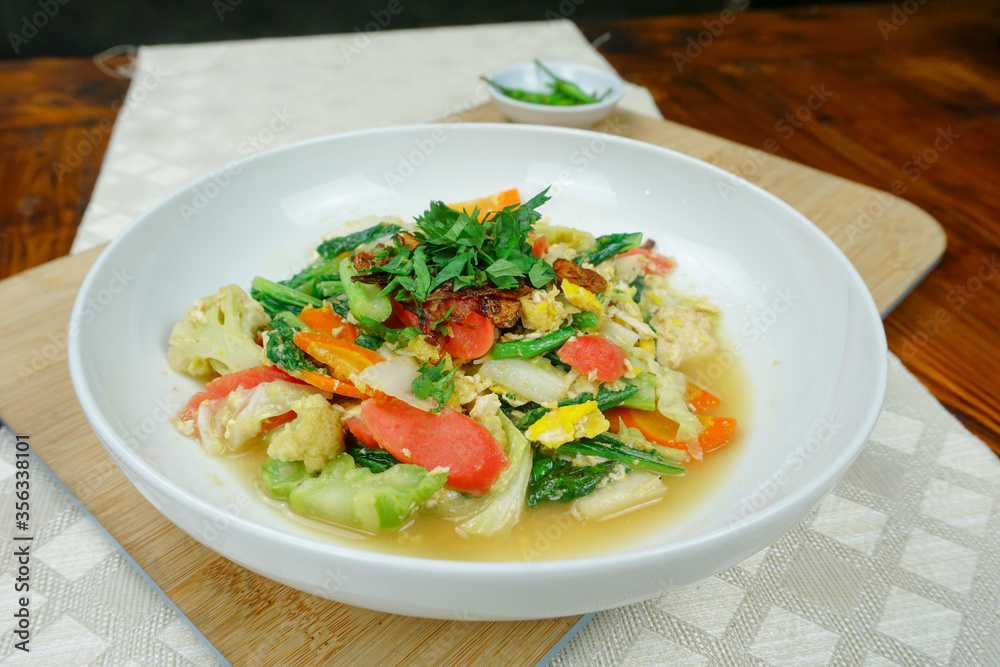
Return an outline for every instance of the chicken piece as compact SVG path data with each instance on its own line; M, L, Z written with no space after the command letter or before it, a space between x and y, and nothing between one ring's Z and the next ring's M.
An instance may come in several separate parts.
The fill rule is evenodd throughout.
M660 308L653 317L650 323L657 333L656 346L656 355L659 363L669 368L675 369L686 360L712 353L718 348L718 343L712 334L712 324L706 314L685 306L673 305Z

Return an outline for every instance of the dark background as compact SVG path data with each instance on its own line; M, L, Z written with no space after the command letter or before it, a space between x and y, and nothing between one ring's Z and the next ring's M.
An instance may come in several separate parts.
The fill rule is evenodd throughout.
M836 4L836 0L541 0L352 0L348 2L309 0L69 0L0 0L0 26L3 38L0 58L18 58L42 56L90 56L120 45L132 45L213 41L233 39L351 32L365 27L375 15L392 16L385 28L394 29L516 21L536 21L564 16L578 23L669 14L718 12L724 9L758 9L799 5ZM398 3L396 15L388 14L389 3Z

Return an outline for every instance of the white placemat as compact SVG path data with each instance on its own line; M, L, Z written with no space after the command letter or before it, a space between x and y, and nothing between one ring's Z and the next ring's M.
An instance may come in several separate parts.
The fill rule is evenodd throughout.
M893 357L886 408L867 448L834 493L804 522L765 551L715 577L649 602L599 614L554 658L552 665L890 664L1000 664L1000 508L1000 464L988 448L962 428ZM75 253L109 239L151 203L204 172L259 150L330 132L432 120L473 107L486 99L476 77L502 64L539 57L607 65L570 22L553 22L379 33L366 43L356 35L142 48L132 85L116 125L95 191L74 246ZM46 486L44 472L36 486L39 575L32 587L34 654L22 654L5 643L0 658L13 664L212 664L220 660L145 578L128 567L129 560L54 481ZM0 572L9 585L0 586L0 618L13 618L15 559L6 551L0 558ZM0 442L0 491L8 498L15 485L10 432ZM633 110L658 115L648 91L631 87L623 105ZM0 509L0 535L11 544L13 509Z
M95 189L71 250L76 253L108 240L159 198L215 168L266 149L325 134L385 126L431 122L488 102L486 87L478 78L502 66L535 58L574 61L613 71L570 20L542 22L382 32L369 37L362 34L225 42L196 45L143 47L139 52L133 80L117 120ZM629 84L620 106L659 118L659 112L648 90Z

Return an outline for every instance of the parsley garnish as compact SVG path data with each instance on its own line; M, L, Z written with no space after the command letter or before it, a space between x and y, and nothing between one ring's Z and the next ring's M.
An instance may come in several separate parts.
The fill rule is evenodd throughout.
M443 408L454 389L454 379L458 369L445 372L446 361L443 359L436 365L423 364L420 369L420 374L412 383L412 389L417 398L424 400L432 397L439 406L431 412L440 412Z
M548 200L547 189L525 203L506 207L501 211L488 213L481 222L479 210L468 212L450 208L440 201L432 202L428 210L415 219L417 230L412 235L420 243L411 249L399 235L378 255L377 260L366 272L390 274L392 278L383 290L384 295L394 294L397 301L423 302L431 292L451 280L451 291L482 286L489 282L499 289L511 289L519 286L519 280L526 279L534 288L541 288L556 277L551 265L532 254L527 235L542 215L535 210Z

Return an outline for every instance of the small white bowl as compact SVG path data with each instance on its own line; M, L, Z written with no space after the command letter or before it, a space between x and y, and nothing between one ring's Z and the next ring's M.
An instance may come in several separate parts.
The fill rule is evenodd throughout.
M490 84L486 84L495 105L512 121L522 123L571 127L587 127L603 119L608 115L624 94L624 82L616 75L599 69L574 63L542 61L544 65L559 77L577 84L581 89L598 97L610 89L610 93L597 103L568 106L556 106L525 102L509 97ZM502 86L531 92L548 93L551 78L532 61L508 66L491 73L488 78Z

